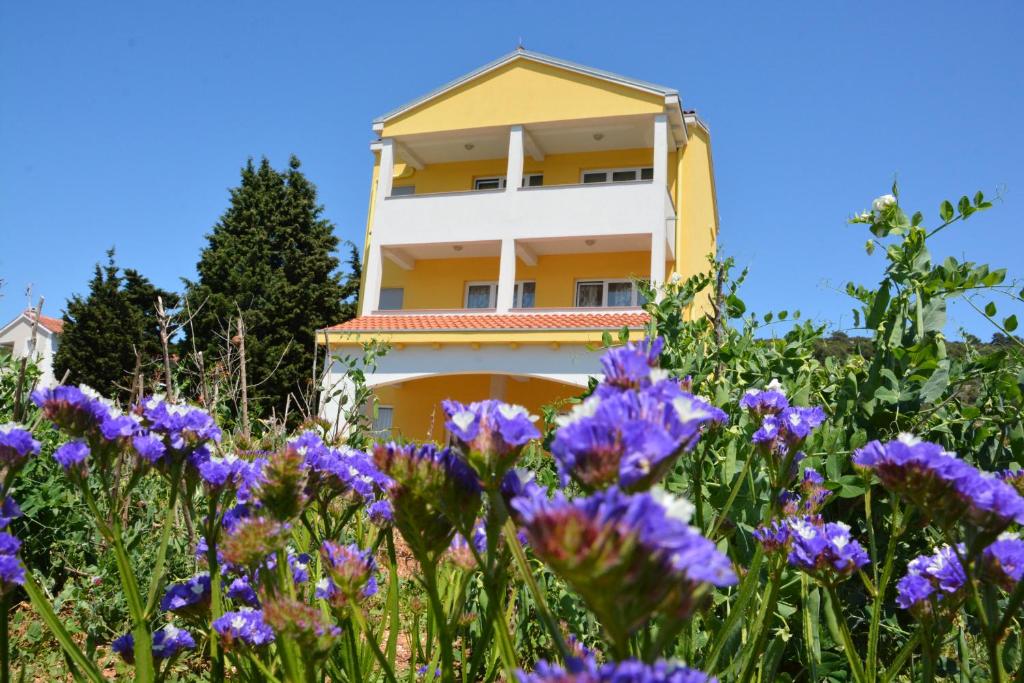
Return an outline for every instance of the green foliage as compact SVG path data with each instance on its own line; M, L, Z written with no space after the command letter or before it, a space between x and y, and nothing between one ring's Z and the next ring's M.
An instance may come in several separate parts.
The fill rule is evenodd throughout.
M198 280L187 283L187 297L194 316L187 330L186 348L203 351L208 365L225 364L231 341L237 334L237 317L244 318L248 382L251 387L251 409L258 414L283 413L289 394L306 395L311 388L310 359L314 349L314 331L343 320L343 301L352 295L352 282L342 283L335 254L338 244L331 223L322 217L323 209L317 202L316 188L300 170L300 161L293 156L286 171L276 171L264 157L257 166L250 160L242 170L240 185L231 191L230 205L211 232L197 264Z
M86 296L75 295L68 301L64 317L64 329L54 362L55 374L59 378L68 373L68 383L84 383L106 395L126 398L130 393L132 378L137 369L143 373L154 373L159 366L162 352L156 310L157 297L162 297L165 307L174 308L178 296L153 286L141 273L131 269L120 270L114 260L114 252L111 248L106 266L97 265Z

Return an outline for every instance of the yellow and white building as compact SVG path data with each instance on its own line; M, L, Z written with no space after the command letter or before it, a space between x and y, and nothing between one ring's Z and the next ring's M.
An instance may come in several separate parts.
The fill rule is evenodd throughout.
M541 406L579 393L591 376L600 376L599 353L590 350L605 331L629 327L637 337L646 321L634 281L662 282L676 272L684 278L706 269L706 255L715 251L718 227L709 131L694 112L683 110L678 91L519 49L374 120L371 150L374 156L358 317L320 332L319 338L336 351L357 355L359 345L372 338L390 341L391 349L367 378L378 400L377 426L403 438L444 440L444 416L439 402L446 397L465 401L496 397L538 411ZM344 383L337 366L328 383ZM336 414L337 406L327 405L325 416Z

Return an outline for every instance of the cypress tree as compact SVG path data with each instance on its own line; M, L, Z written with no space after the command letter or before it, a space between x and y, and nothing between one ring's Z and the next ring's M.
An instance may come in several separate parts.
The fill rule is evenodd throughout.
M275 171L265 157L256 166L251 159L242 169L240 185L230 191L230 205L213 228L197 265L198 280L185 282L193 317L185 347L203 351L208 369L225 355L226 341L236 336L239 313L244 319L247 380L251 413L266 415L274 408L280 416L289 395L310 394L312 382L311 371L316 329L342 321L344 292L337 256L338 239L334 236L332 223L322 217L323 207L317 203L316 187L301 173L299 160L292 155L287 171Z
M114 260L114 249L107 251L108 260L104 267L97 263L86 297L76 294L68 300L63 317L64 329L54 363L56 377L61 378L67 371L69 383L85 383L107 396L125 399L129 395L132 376L137 364L136 350L142 363L142 371L147 373L159 366L162 351L155 309L156 298L161 296L166 307L174 307L178 301L176 295L158 288L137 271L130 269L121 272Z

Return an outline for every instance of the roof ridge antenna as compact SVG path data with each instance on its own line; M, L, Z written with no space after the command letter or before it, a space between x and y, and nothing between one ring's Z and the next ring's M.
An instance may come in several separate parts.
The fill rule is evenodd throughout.
M522 36L519 36L517 45L516 50L519 51L524 51L525 47Z

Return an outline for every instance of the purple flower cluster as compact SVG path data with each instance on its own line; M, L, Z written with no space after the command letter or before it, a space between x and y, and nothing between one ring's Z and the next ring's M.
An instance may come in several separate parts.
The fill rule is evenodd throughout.
M1024 541L1016 534L1004 533L992 544L983 551L981 559L982 575L1007 590L1012 590L1024 576Z
M168 586L160 604L161 609L185 616L199 615L206 612L209 608L211 596L211 583L209 573L204 572L196 575L186 581Z
M25 571L18 556L20 548L20 541L12 535L0 530L0 597L5 594L16 586L24 583Z
M791 406L784 390L778 380L772 380L766 388L760 390L752 388L747 390L739 402L739 407L760 416L775 415Z
M194 649L196 645L194 639L190 633L171 624L169 624L153 633L153 639L152 652L154 659L158 661L172 658L184 650ZM129 664L134 664L134 638L132 634L128 633L114 640L111 646L113 651L119 655Z
M523 446L529 441L540 437L540 433L533 423L536 419L522 406L508 404L495 400L485 400L465 405L457 401L446 400L442 404L447 416L446 426L463 446L464 455L483 479L496 482L514 463Z
M91 452L87 442L80 440L73 440L62 445L54 451L53 456L56 461L68 472L72 472L84 474L86 466L85 462Z
M526 673L521 670L517 672L518 683L717 683L717 679L701 671L678 664L661 661L651 664L646 664L638 660L628 660L598 664L592 656L571 660L563 666L542 661L538 662L532 673Z
M4 496L0 501L0 530L5 529L12 520L21 517L22 513L18 505L14 499L8 496Z
M227 490L239 490L253 486L260 480L266 461L260 460L251 462L240 458L232 453L224 457L210 457L198 464L198 473L208 492L212 493Z
M799 447L826 418L824 411L819 407L788 406L777 413L766 414L759 429L752 436L753 444L771 454L779 456L787 454L794 449Z
M471 537L471 541L466 539L462 533L456 533L449 547L446 557L457 566L466 571L473 571L477 566L476 555L482 556L486 553L487 543L486 533L482 522L478 522L474 527Z
M461 528L472 524L481 503L481 484L475 471L451 449L438 450L434 445L400 445L392 443L374 445L374 464L393 481L386 490L393 509L394 522L415 553L437 555L444 551L450 543L456 527Z
M833 583L847 578L870 562L867 553L857 540L852 539L849 526L842 523L827 523L819 515L809 515L801 517L788 517L757 529L753 535L766 552L777 552L788 551L787 560L790 565L827 583Z
M998 474L997 476L1006 483L1013 487L1020 495L1024 496L1024 467L1016 470L1006 470Z
M263 611L244 608L237 611L227 612L212 623L213 627L225 648L232 649L242 646L259 647L271 643L274 639L274 631L264 622Z
M338 608L374 595L378 590L376 578L376 563L370 551L361 549L355 544L345 546L329 541L324 541L320 551L324 569L328 575L319 582L316 588L316 597L328 600Z
M559 428L551 447L564 485L571 476L589 491L615 486L630 490L648 489L665 475L681 454L694 448L705 428L710 425L725 422L727 418L723 411L682 390L678 381L670 378L656 366L661 342L659 338L653 342L633 343L608 351L602 359L607 375L594 394L558 420Z
M966 574L956 551L948 544L935 549L931 555L920 555L908 564L907 573L897 584L897 596L896 601L899 607L910 611L920 618L938 611L948 615L957 608L963 596L963 589L966 582Z
M132 440L133 447L143 460L163 471L168 471L183 460L196 469L210 458L208 443L220 443L222 432L211 415L198 407L173 403L158 397L149 397L136 406L133 411L147 431Z
M42 410L43 416L72 437L88 439L94 447L125 439L141 431L138 421L132 417L121 413L112 403L84 384L78 387L62 385L57 387L36 389L32 394L32 400Z
M1024 498L1009 484L997 477L979 470L933 443L922 441L910 435L901 435L898 439L884 443L873 441L855 453L852 459L855 465L873 472L885 487L898 493L947 530L962 519L994 538L1013 522L1024 524Z
M0 473L8 473L19 469L31 456L38 455L41 445L27 430L13 423L0 424Z
M308 431L289 442L289 446L298 450L304 457L304 465L308 471L307 490L311 497L319 496L327 500L339 495L347 495L373 509L369 513L372 520L389 521L391 514L389 505L380 498L390 485L392 481L375 466L369 454L350 448L332 448L323 443L322 438Z
M800 493L783 492L781 495L782 509L783 514L787 516L806 515L815 515L821 510L827 499L831 496L832 492L824 486L825 481L821 474L811 468L805 468L803 477L800 487Z
M687 523L693 507L687 502L656 489L651 492L628 495L613 487L584 498L569 500L559 491L551 500L541 493L514 498L511 504L534 552L577 590L605 625L617 627L628 633L643 625L656 610L681 618L688 616L709 597L710 586L732 585L737 580L729 560L713 544Z

